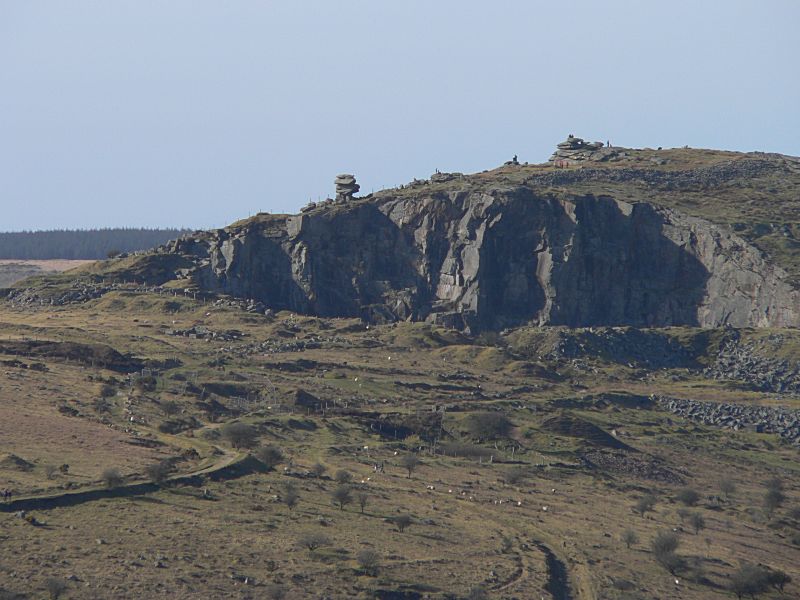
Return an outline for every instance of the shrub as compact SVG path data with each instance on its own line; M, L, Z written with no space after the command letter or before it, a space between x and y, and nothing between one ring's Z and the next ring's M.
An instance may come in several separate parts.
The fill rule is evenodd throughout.
M293 484L289 483L284 486L284 491L282 495L282 501L286 504L288 508L292 509L296 506L299 501L299 492Z
M784 485L782 479L778 477L773 477L766 482L765 486L767 490L776 490L782 492L784 491Z
M420 463L420 459L414 454L407 454L400 459L400 465L407 470L408 474L407 478L410 478L413 472Z
M700 494L696 490L689 488L684 488L678 492L676 496L677 500L687 506L695 506L700 499Z
M791 583L792 579L789 575L779 569L774 571L769 571L767 578L768 579L768 583L778 591L783 593L785 585Z
M328 537L321 533L315 532L311 532L301 535L298 541L299 545L306 548L311 552L312 552L321 547L330 546L330 541Z
M743 596L748 595L753 598L757 595L766 591L769 585L769 576L766 570L758 566L745 563L731 576L730 587L731 590L740 600Z
M705 520L703 516L698 513L692 513L689 517L689 525L695 530L695 534L699 534L700 530L705 528Z
M351 490L347 485L341 485L332 492L332 497L334 504L338 505L341 511L344 507L352 501L352 497Z
M478 585L470 588L468 593L466 597L467 600L488 600L489 598L488 592L486 590L483 586Z
M634 507L635 512L638 512L643 518L647 511L652 511L656 503L656 498L651 494L646 494L637 501Z
M112 404L107 398L101 397L102 398L97 398L92 401L92 405L95 411L99 413L110 413L112 409Z
M359 565L367 575L376 576L378 571L380 562L380 555L375 550L369 549L365 549L358 552L356 559Z
M163 482L169 475L172 471L172 463L166 459L152 464L145 467L145 475L153 482L159 484Z
M621 539L625 543L627 548L630 549L632 545L637 544L639 540L638 536L634 530L630 529L626 529L622 534Z
M725 478L720 481L719 486L720 491L726 499L728 499L735 494L737 489L735 483L731 479Z
M764 497L764 508L766 514L770 519L775 510L781 506L785 500L785 496L781 490L774 488L769 488Z
M652 548L655 555L661 554L672 553L676 551L680 543L677 535L672 532L660 532L652 542Z
M475 339L475 344L481 346L494 347L503 345L503 340L499 333L495 331L486 331L479 334Z
M487 459L494 453L490 450L480 446L469 443L451 442L440 446L441 450L445 455L462 457L476 459Z
M236 423L225 424L221 429L221 436L228 441L233 448L237 449L254 447L258 434L254 427L244 423Z
M124 483L124 479L117 468L106 468L101 475L101 479L104 484L110 489L115 488L120 486Z
M360 510L363 515L365 507L369 500L369 495L365 492L360 492L357 496L357 500L360 507Z
M612 584L615 589L622 591L630 591L635 589L636 585L632 581L622 578L615 578L612 580Z
M341 469L335 472L334 477L335 481L341 484L346 484L351 482L353 478L352 474L346 470Z
M684 567L685 562L683 558L674 553L668 553L664 554L658 555L656 557L657 562L671 574L674 575Z
M658 534L652 543L652 548L654 557L659 564L674 575L684 564L683 559L675 553L679 545L679 538L673 532L663 532Z
M166 301L163 305L162 310L166 313L176 313L181 311L183 307L181 303L176 301Z
M465 420L466 427L469 434L480 441L483 440L492 440L505 437L511 432L512 424L504 414L497 412L483 412L469 415Z
M273 600L282 600L286 597L287 591L286 587L282 585L275 583L271 583L266 585L264 591L266 598Z
M67 589L67 585L65 581L61 579L52 577L46 580L45 585L46 589L51 600L57 600Z
M176 434L196 428L200 423L193 417L189 416L180 416L173 418L164 420L158 427L158 430L163 433ZM205 434L207 435L212 433L220 434L213 430L206 430Z
M316 477L320 478L324 475L328 468L323 464L318 462L311 467L311 471Z
M703 584L708 582L707 575L703 561L700 557L694 557L686 563L686 568L683 574L685 578L695 583Z
M137 391L142 392L152 392L156 390L157 385L157 381L155 377L149 376L145 376L147 377L142 377L136 380L134 387Z
M115 396L117 392L116 388L114 386L107 384L103 384L100 390L101 398L109 398Z
M44 470L47 478L51 480L55 478L59 471L58 466L50 464L44 466Z
M284 456L281 450L277 446L271 445L259 447L254 453L255 457L270 470L274 469L279 464L284 461Z
M506 472L503 478L505 482L510 485L515 485L522 482L529 474L528 469L523 467L513 467Z
M160 408L164 415L169 416L178 414L181 410L181 405L177 402L173 400L161 401Z
M410 526L413 521L410 515L400 515L393 518L392 521L401 533L409 526Z

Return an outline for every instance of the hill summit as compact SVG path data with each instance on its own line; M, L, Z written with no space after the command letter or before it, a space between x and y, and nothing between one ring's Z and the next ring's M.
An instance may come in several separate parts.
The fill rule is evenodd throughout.
M192 233L132 260L103 262L86 272L105 277L130 277L159 285L176 280L186 289L249 299L268 309L336 317L359 316L370 322L422 320L473 331L505 328L527 323L575 326L595 325L780 327L800 325L795 233L800 185L800 159L774 154L685 149L630 149L569 137L546 164L528 165L515 159L496 169L470 175L438 172L428 179L358 198L353 175L337 177L337 198L306 206L299 215L259 215L222 229Z

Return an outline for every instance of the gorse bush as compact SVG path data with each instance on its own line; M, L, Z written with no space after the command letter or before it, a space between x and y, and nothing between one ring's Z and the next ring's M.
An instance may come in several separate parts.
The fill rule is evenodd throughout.
M101 475L101 479L104 484L110 489L115 488L120 486L124 483L124 479L121 474L119 470L115 468L106 468Z
M223 438L229 442L233 448L238 449L254 447L258 436L257 430L252 426L244 423L230 423L223 426L220 431Z
M493 440L502 438L508 436L513 426L510 420L503 414L499 412L482 412L469 415L464 421L468 433L473 437L479 440Z
M281 450L277 446L271 445L263 446L255 450L254 455L257 459L269 469L273 469L284 460L284 456Z

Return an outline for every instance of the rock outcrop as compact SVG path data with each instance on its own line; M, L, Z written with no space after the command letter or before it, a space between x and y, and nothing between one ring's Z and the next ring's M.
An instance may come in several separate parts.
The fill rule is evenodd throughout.
M425 320L470 330L497 329L527 323L578 326L612 325L653 326L787 326L800 324L799 294L785 281L785 274L734 233L710 222L645 202L632 204L601 195L553 195L526 186L478 188L462 182L457 190L441 192L419 188L384 193L376 197L314 208L297 216L265 216L237 226L179 240L161 249L162 254L179 254L196 264L184 274L201 289L260 301L266 307L327 316L360 316L370 321Z
M610 147L605 147L602 142L586 142L582 138L576 137L570 134L565 141L558 144L556 150L550 158L549 161L557 163L576 161L604 161L619 154L617 150Z
M360 190L360 186L357 184L354 176L350 174L339 174L335 180L336 202L344 202L353 199L354 194Z

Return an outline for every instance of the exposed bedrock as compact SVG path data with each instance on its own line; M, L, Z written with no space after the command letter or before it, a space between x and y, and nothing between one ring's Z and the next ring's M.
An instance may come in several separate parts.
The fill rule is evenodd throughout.
M789 326L798 324L798 294L785 280L785 273L737 235L710 222L647 203L627 204L606 196L555 197L520 188L488 191L464 191L412 196L384 196L340 206L325 206L296 216L273 217L171 243L165 250L191 256L197 265L189 274L201 288L262 301L267 307L328 316L362 316L371 320L422 319L474 330L497 329L527 322L575 326L612 325L653 326Z

